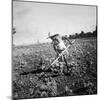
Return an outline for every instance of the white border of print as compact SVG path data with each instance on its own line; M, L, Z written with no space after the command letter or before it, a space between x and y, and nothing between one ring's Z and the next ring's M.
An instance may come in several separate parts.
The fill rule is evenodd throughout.
M11 97L11 16L12 18L11 13L11 0L1 0L0 3L0 71L1 69L0 76L0 100L9 100ZM98 95L79 96L65 97L48 98L46 98L45 99L46 100L67 100L65 99L70 100L83 100L87 99L88 100L88 99L93 100L99 100L100 94L100 82L99 84L100 76L100 72L99 74L100 68L99 69L100 62L99 64L100 59L99 56L100 58L100 53L98 52L98 91ZM81 4L92 5L96 5L100 6L100 0L24 0L27 1L32 1L49 2L64 3L77 4ZM99 43L100 35L98 34L98 51L99 51L100 50ZM100 19L100 14L99 12L100 8L98 6L98 19L99 17ZM99 33L100 29L99 23L99 19L98 20L98 33ZM43 99L40 100L44 100L44 99L43 97ZM37 100L36 98L35 100Z

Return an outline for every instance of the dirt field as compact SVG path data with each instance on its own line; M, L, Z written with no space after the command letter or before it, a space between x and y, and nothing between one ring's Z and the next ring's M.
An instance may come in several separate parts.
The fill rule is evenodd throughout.
M72 46L68 49L69 53L68 58L67 56L68 66L68 70L66 70L66 66L64 66L64 74L59 74L59 69L55 68L57 69L53 72L50 70L51 66L50 65L54 60L56 56L55 52L52 47L50 43L39 44L35 45L23 46L14 46L13 48L13 52L12 71L13 91L13 96L15 99L28 98L32 98L49 97L62 96L83 95L96 94L97 92L97 40L94 38L90 38L92 39L76 39ZM75 48L76 46L76 50Z

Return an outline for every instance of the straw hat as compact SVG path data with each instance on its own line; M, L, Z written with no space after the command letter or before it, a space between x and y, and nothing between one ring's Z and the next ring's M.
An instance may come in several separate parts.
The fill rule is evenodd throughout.
M59 34L53 34L52 32L52 35L49 31L47 39L49 38L53 38L54 37L59 36Z

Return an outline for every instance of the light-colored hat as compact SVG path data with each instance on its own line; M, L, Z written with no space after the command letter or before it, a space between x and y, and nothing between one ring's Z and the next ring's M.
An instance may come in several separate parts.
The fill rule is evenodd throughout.
M59 36L59 34L53 34L52 32L52 35L49 31L47 39L49 38L53 38L54 37Z

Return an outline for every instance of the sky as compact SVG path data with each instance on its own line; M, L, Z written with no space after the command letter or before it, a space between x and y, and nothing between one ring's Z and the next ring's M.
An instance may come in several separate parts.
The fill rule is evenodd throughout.
M49 31L51 34L52 35L58 33L61 35L68 35L76 33L80 33L81 31L88 32L90 31L91 33L94 29L95 31L96 23L96 6L91 6L73 5L57 4L33 2L29 2L13 1L13 27L17 28L16 29L16 33L13 37L13 43L16 45L24 45L37 43L37 41L41 42L41 43L46 42L50 42L50 40L48 38L47 40L48 34Z

